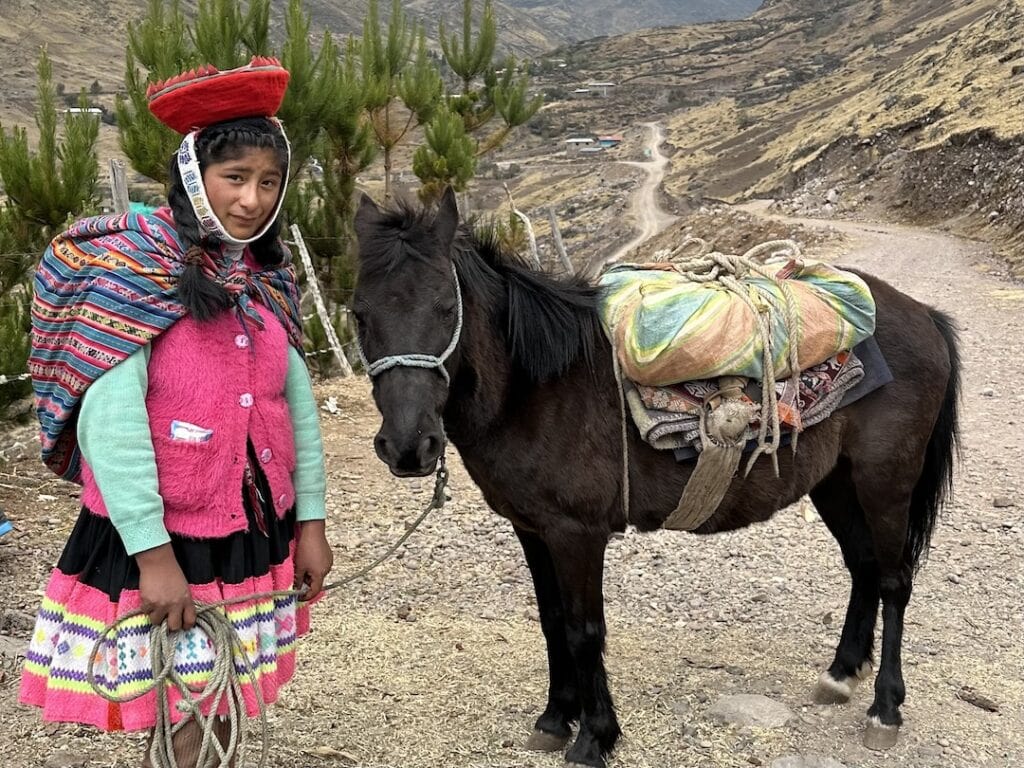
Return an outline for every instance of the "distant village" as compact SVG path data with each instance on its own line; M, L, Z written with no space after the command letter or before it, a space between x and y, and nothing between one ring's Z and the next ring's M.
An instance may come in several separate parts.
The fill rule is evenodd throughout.
M594 155L616 147L623 141L623 136L619 134L580 134L565 139L566 150L568 155ZM609 91L617 85L612 82L590 82L584 87L580 87L571 91L572 97L579 99L607 97Z

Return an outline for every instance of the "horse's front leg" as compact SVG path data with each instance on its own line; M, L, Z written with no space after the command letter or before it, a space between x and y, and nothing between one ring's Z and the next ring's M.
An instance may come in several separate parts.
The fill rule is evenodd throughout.
M529 749L543 751L559 751L566 745L572 733L572 724L579 719L581 707L578 695L576 672L568 644L562 598L551 555L546 545L537 535L514 527L522 546L533 580L541 625L546 642L549 673L549 688L546 708L535 724L535 730L525 746Z
M567 762L598 768L604 768L606 756L613 748L621 732L608 686L603 660L606 632L603 609L603 561L607 538L588 527L562 518L561 524L553 525L544 535L559 586L565 618L565 635L576 673L577 691L581 708L580 724L576 740L566 755Z

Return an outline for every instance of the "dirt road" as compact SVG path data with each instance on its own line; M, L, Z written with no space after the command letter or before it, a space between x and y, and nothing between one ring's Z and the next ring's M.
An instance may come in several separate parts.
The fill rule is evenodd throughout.
M646 175L639 187L631 195L629 206L630 214L638 230L633 238L604 259L603 263L597 266L597 272L603 266L621 260L636 247L662 231L678 218L667 213L661 207L657 197L669 158L662 154L660 147L664 140L664 132L659 124L652 122L641 124L648 130L648 138L645 148L651 159L645 162L627 161L619 161L624 165L632 166L642 169Z
M940 522L929 561L919 575L908 615L903 663L908 696L901 742L889 753L872 753L860 745L861 722L872 692L866 684L844 708L812 705L810 695L818 674L831 658L846 604L848 581L836 546L820 521L808 520L796 509L783 510L768 524L706 539L670 532L628 535L610 545L605 579L610 683L625 734L610 768L746 768L797 755L826 757L850 768L1014 768L1024 764L1024 557L1024 450L1020 436L1024 392L1020 391L1024 290L1001 279L983 246L927 230L829 221L849 234L852 244L841 262L878 274L908 293L953 315L961 326L965 370L963 416L964 462L956 478L956 496ZM452 501L411 538L405 551L354 586L328 596L314 616L314 634L301 646L298 676L272 711L272 768L347 766L418 768L562 768L561 756L530 753L520 749L546 697L545 653L528 574L509 524L488 511L457 459L452 466ZM395 480L373 454L372 439L379 422L364 379L319 384L318 397L337 397L339 414L322 413L329 474L329 536L336 549L338 577L370 561L398 536L427 501L431 482ZM0 545L1 651L11 655L25 642L24 616L33 611L46 573L76 515L75 488L50 480L30 457L1 468L0 503L20 528ZM140 739L42 723L14 703L17 661L8 655L0 666L0 766L135 767ZM781 728L740 728L713 723L706 712L719 697L732 693L763 694L789 707L794 717ZM957 697L966 686L996 702L999 711L988 712Z

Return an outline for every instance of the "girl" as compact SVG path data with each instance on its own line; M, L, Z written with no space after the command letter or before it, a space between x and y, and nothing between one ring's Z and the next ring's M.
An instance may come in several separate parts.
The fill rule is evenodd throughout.
M308 599L319 593L334 560L325 537L325 479L317 410L302 357L296 279L278 235L278 217L289 174L289 144L274 115L283 97L289 75L275 60L256 58L248 66L225 72L204 68L150 87L150 109L159 119L186 136L171 162L169 206L149 215L130 214L82 220L52 242L36 273L30 368L36 392L44 461L61 476L82 483L82 511L49 582L25 663L19 700L42 708L45 720L86 723L105 730L151 730L157 718L154 692L120 704L97 695L85 678L90 655L101 628L140 608L144 613L121 624L93 661L96 682L115 697L131 696L151 685L150 628L162 622L177 632L176 666L189 684L202 684L209 676L215 652L196 625L195 601L210 602L307 585L303 599L244 599L224 609L241 638L254 674L242 680L249 715L257 714L257 686L268 704L294 672L294 640L308 630ZM173 747L179 767L192 768L198 758L202 732L194 720L175 734ZM226 742L224 722L215 731Z

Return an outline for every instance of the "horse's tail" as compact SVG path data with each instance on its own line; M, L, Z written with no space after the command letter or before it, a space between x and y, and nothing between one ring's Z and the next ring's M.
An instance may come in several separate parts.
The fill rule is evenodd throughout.
M927 555L927 550L940 510L953 490L953 464L961 455L961 442L959 426L960 395L962 366L957 328L950 317L932 308L930 314L935 325L944 339L949 355L950 371L940 412L927 445L923 470L912 495L907 543L912 562L916 567Z

